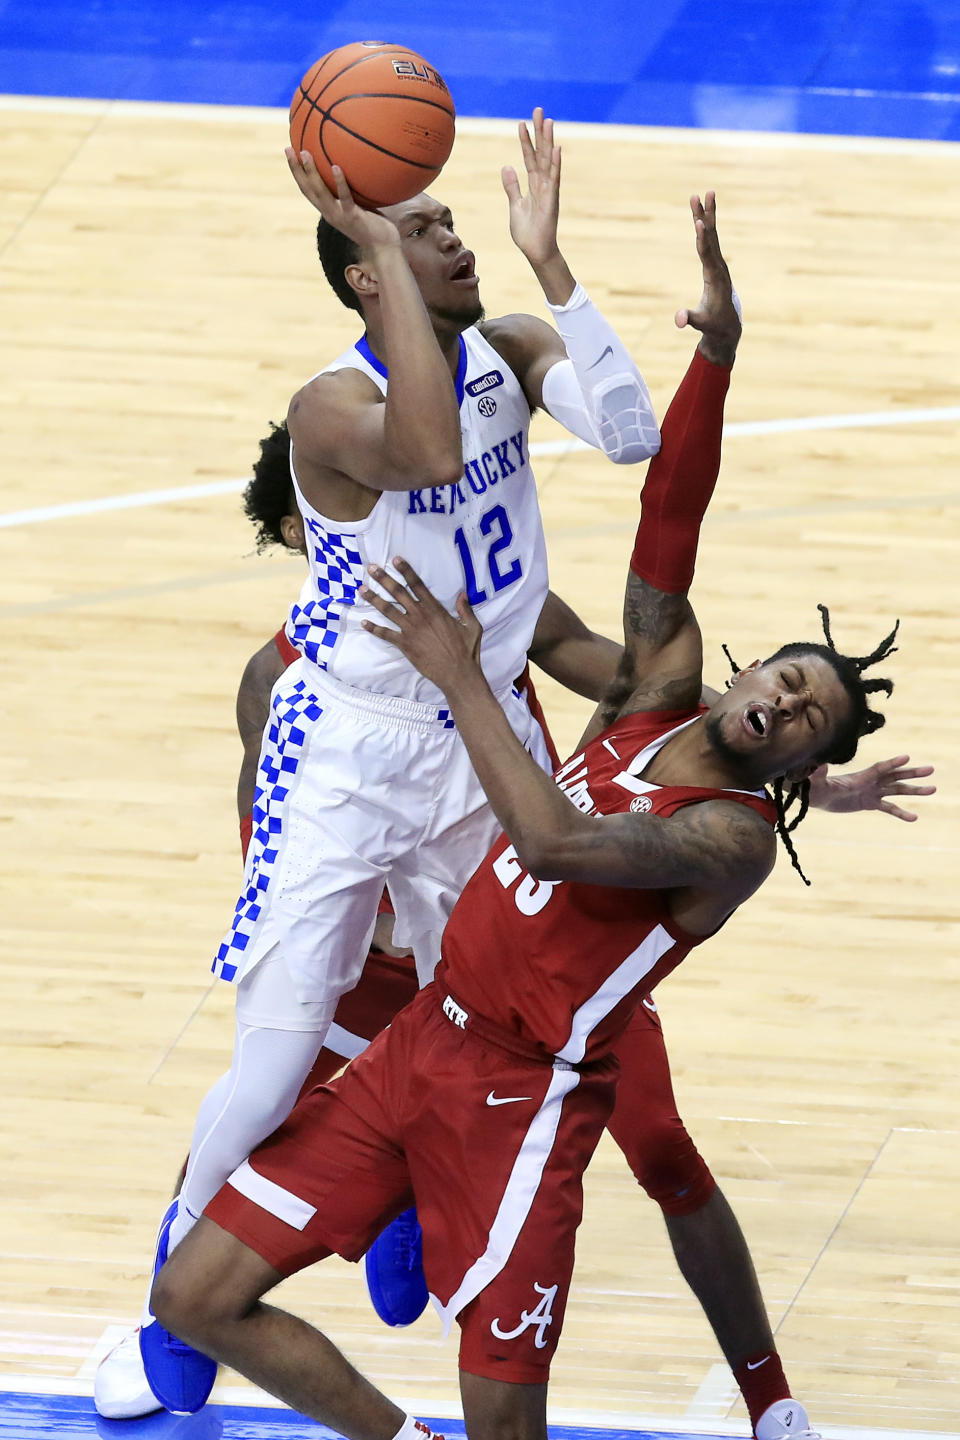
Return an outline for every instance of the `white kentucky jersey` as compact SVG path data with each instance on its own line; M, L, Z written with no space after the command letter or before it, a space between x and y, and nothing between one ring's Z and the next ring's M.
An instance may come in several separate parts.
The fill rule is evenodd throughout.
M461 335L456 390L460 408L464 473L454 485L382 492L369 515L361 521L341 522L324 517L305 500L297 481L292 447L291 472L304 524L310 573L285 625L288 638L300 653L346 685L426 703L443 703L441 691L417 672L399 650L362 629L362 618L383 624L381 615L357 594L362 585L371 583L366 567L371 563L386 567L395 555L408 560L443 606L453 613L457 595L464 590L484 629L480 662L494 692L501 695L521 673L548 587L545 541L528 449L529 405L517 377L474 326ZM389 374L363 338L319 374L352 367L369 376L385 394ZM424 417L424 446L431 444L430 417Z

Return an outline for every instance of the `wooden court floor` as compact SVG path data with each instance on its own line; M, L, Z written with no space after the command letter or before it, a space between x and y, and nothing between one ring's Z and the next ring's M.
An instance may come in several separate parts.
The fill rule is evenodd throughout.
M3 487L0 544L3 892L0 1372L7 1387L86 1391L103 1338L138 1316L154 1226L183 1154L199 1097L224 1067L231 1043L231 995L207 973L238 882L233 695L245 658L278 626L300 581L299 561L255 554L235 493L118 509L122 496L242 478L268 420L282 418L291 391L355 336L312 259L312 218L284 170L280 113L10 100L0 111ZM729 402L724 472L704 537L695 595L715 678L725 675L721 641L747 662L787 639L818 638L816 601L832 606L837 643L862 654L901 616L888 728L861 748L864 763L902 751L937 766L940 791L914 827L880 816L812 816L796 835L810 890L782 862L763 893L659 993L682 1113L747 1230L793 1388L822 1427L960 1432L960 1262L957 1088L957 605L960 151L951 146L656 132L583 130L566 135L562 238L573 267L639 357L662 413L692 349L671 315L700 294L686 197L716 187L722 235L748 320ZM577 1279L551 1389L557 1411L744 1422L711 1336L670 1258L659 1213L636 1193L617 1152L605 1145L590 1173ZM579 451L542 454L537 465L555 589L597 627L615 634L641 479ZM456 1403L455 1349L429 1314L402 1335L378 1326L355 1268L334 1262L287 1285L286 1303L327 1326L360 1365L427 1414ZM439 186L477 260L488 312L539 308L534 282L508 240L497 169L516 149L501 125L465 127ZM585 706L543 686L561 747L575 743ZM9 523L11 514L96 500L106 509ZM561 432L539 418L532 439L548 446Z

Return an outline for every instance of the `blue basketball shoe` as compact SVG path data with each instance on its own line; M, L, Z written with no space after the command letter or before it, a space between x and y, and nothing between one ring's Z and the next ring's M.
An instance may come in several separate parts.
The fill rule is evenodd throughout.
M152 1392L164 1407L174 1414L193 1414L204 1406L214 1385L217 1372L217 1363L165 1330L148 1309L139 1333L140 1350L146 1378ZM159 1230L153 1273L155 1277L167 1259L170 1227L177 1213L176 1198L167 1210Z
M429 1295L422 1264L422 1233L415 1207L403 1212L381 1232L365 1256L365 1276L372 1304L379 1317L389 1326L404 1326L412 1324L422 1313L428 1302Z

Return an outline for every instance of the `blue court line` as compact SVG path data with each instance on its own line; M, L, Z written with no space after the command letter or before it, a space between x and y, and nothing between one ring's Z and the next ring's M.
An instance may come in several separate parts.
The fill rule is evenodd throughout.
M123 1421L106 1420L97 1415L91 1398L75 1396L47 1396L16 1392L0 1394L0 1440L88 1440L95 1436L105 1440L338 1440L336 1432L285 1409L210 1405L197 1415L180 1417L163 1412L137 1420ZM716 1440L716 1434L626 1429L604 1429L550 1424L550 1440ZM465 1434L462 1422L424 1416L425 1422L451 1440L460 1440Z

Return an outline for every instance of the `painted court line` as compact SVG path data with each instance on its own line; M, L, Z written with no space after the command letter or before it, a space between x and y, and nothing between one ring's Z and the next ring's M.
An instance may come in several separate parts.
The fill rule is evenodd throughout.
M0 528L10 528L99 513L182 502L240 491L248 483L249 477L241 479L214 482L90 499L45 507L38 507L0 514ZM724 427L724 439L767 435L952 422L960 420L960 406L951 406L888 411L814 416L731 423ZM593 448L579 439L544 442L536 442L530 446L531 457L550 456L589 450Z
M271 1440L332 1440L335 1433L286 1409L264 1405L256 1392L245 1392L241 1403L230 1403L222 1392L215 1392L217 1399L198 1416L186 1422L163 1412L130 1422L96 1422L90 1395L54 1390L16 1388L8 1382L18 1377L0 1378L0 1390L9 1400L0 1403L0 1436L5 1440L84 1440L88 1436L130 1436L130 1440L172 1440L174 1434L184 1437L256 1436ZM669 1418L550 1410L550 1431L555 1440L670 1440L670 1436L694 1440L746 1439L746 1422L673 1420ZM873 1427L830 1426L823 1431L825 1440L960 1440L960 1435ZM432 1406L426 1423L440 1425L449 1436L463 1436L463 1425L456 1415L432 1413L444 1407ZM400 1405L422 1414L422 1408L398 1397Z

